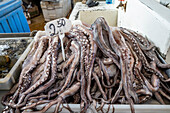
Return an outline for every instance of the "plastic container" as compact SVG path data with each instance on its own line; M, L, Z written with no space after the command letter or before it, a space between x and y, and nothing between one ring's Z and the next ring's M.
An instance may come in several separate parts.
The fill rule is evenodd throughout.
M33 40L27 47L25 50L14 65L9 72L4 78L0 78L0 90L10 90L12 86L16 83L16 79L17 80L19 75L20 75L22 64L25 59L27 55L31 49L33 42ZM25 39L32 38L34 37L29 37L29 34L27 34L27 37L23 37L22 38L20 33L19 35L20 37L17 37L17 34L13 34L16 36L14 37L8 37L0 38L2 40L9 40L16 39L14 40L18 39L22 39L24 40ZM4 36L5 36L5 34L1 34ZM10 36L12 36L11 33ZM26 35L25 33L24 36Z
M63 17L66 17L69 12L70 12L71 8L71 0L61 0L58 2L53 2L41 1L40 4L41 2L41 6L43 13L43 15L45 19L45 21L48 21Z
M22 2L19 0L2 0L4 1L0 2L0 33L13 33L26 32L30 32L30 30L26 19L23 12L22 5L21 7Z
M170 109L170 105L166 105L154 104L136 104L134 105L135 111L137 113L169 113ZM113 113L112 111L114 106L115 113L131 113L130 109L130 105L126 104L128 105L122 104L113 104L113 107L111 104L110 109L108 113ZM80 111L80 104L69 104L69 106L71 109L72 110L77 113L81 112ZM93 106L89 106L91 107L87 110L87 113L97 113L97 112ZM53 113L55 109L56 105L54 105L45 113ZM103 111L107 112L106 111L108 110L108 106L106 103L103 108ZM37 106L37 109L42 109L46 104L42 105ZM68 110L64 108L65 109L62 109L61 113L68 113ZM64 106L67 106L67 104L64 104Z
M106 0L106 4L112 4L112 0Z

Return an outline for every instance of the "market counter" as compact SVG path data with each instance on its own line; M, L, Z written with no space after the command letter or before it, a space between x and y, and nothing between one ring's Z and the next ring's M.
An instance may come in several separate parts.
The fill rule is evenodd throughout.
M99 1L99 5L98 6L90 7L90 8L85 4L80 3L82 2L77 2L69 18L69 19L73 21L74 20L80 20L85 23L90 25L91 24L99 17L104 17L110 26L117 26L117 24L118 10L116 8L117 5L115 4L106 4L106 2L104 1Z

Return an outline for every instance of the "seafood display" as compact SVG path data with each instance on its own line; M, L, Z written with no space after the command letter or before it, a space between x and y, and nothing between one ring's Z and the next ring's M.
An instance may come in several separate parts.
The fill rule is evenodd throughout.
M170 80L168 76L165 72L166 69L170 69L170 64L163 64L157 56L156 50L156 46L146 38L139 34L131 30L119 27L109 27L104 18L100 17L90 27L85 25L74 25L70 31L66 33L63 42L65 50L65 56L66 60L64 61L62 57L61 42L58 35L50 36L46 36L43 31L39 31L34 38L34 44L23 64L18 84L13 87L9 93L2 98L2 104L5 106L4 113L12 112L37 113L41 113L45 112L55 104L55 113L59 112L64 108L71 112L73 112L69 105L65 106L63 103L70 104L68 103L80 104L81 112L86 112L90 105L93 105L97 112L103 112L103 107L106 103L107 105L122 104L130 104L131 112L135 113L134 104L143 103L150 99L155 97L159 102L161 104L166 104L165 100L170 101L170 87L169 89ZM37 109L37 105L44 105L43 109Z
M0 41L0 78L4 78L8 73L13 66L22 54L26 48L32 40L31 38L24 39L23 37L23 39L19 38L1 38Z

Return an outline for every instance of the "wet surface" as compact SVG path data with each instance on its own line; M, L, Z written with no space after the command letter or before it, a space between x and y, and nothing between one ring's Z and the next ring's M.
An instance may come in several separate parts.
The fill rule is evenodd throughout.
M31 38L17 38L19 39L15 38L11 38L6 39L0 39L0 78L4 78L16 62L25 50L26 48L32 40Z
M30 31L37 30L44 30L45 22L43 15L44 14L40 14L40 15L35 17L31 19L31 24L29 24L30 30Z

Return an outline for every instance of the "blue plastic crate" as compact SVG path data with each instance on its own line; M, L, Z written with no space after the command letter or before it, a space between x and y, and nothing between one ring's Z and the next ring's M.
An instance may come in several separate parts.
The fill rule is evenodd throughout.
M30 32L29 26L23 12L23 10L21 6L22 2L19 0L3 0L3 2L0 2L0 33L13 33L26 32Z

